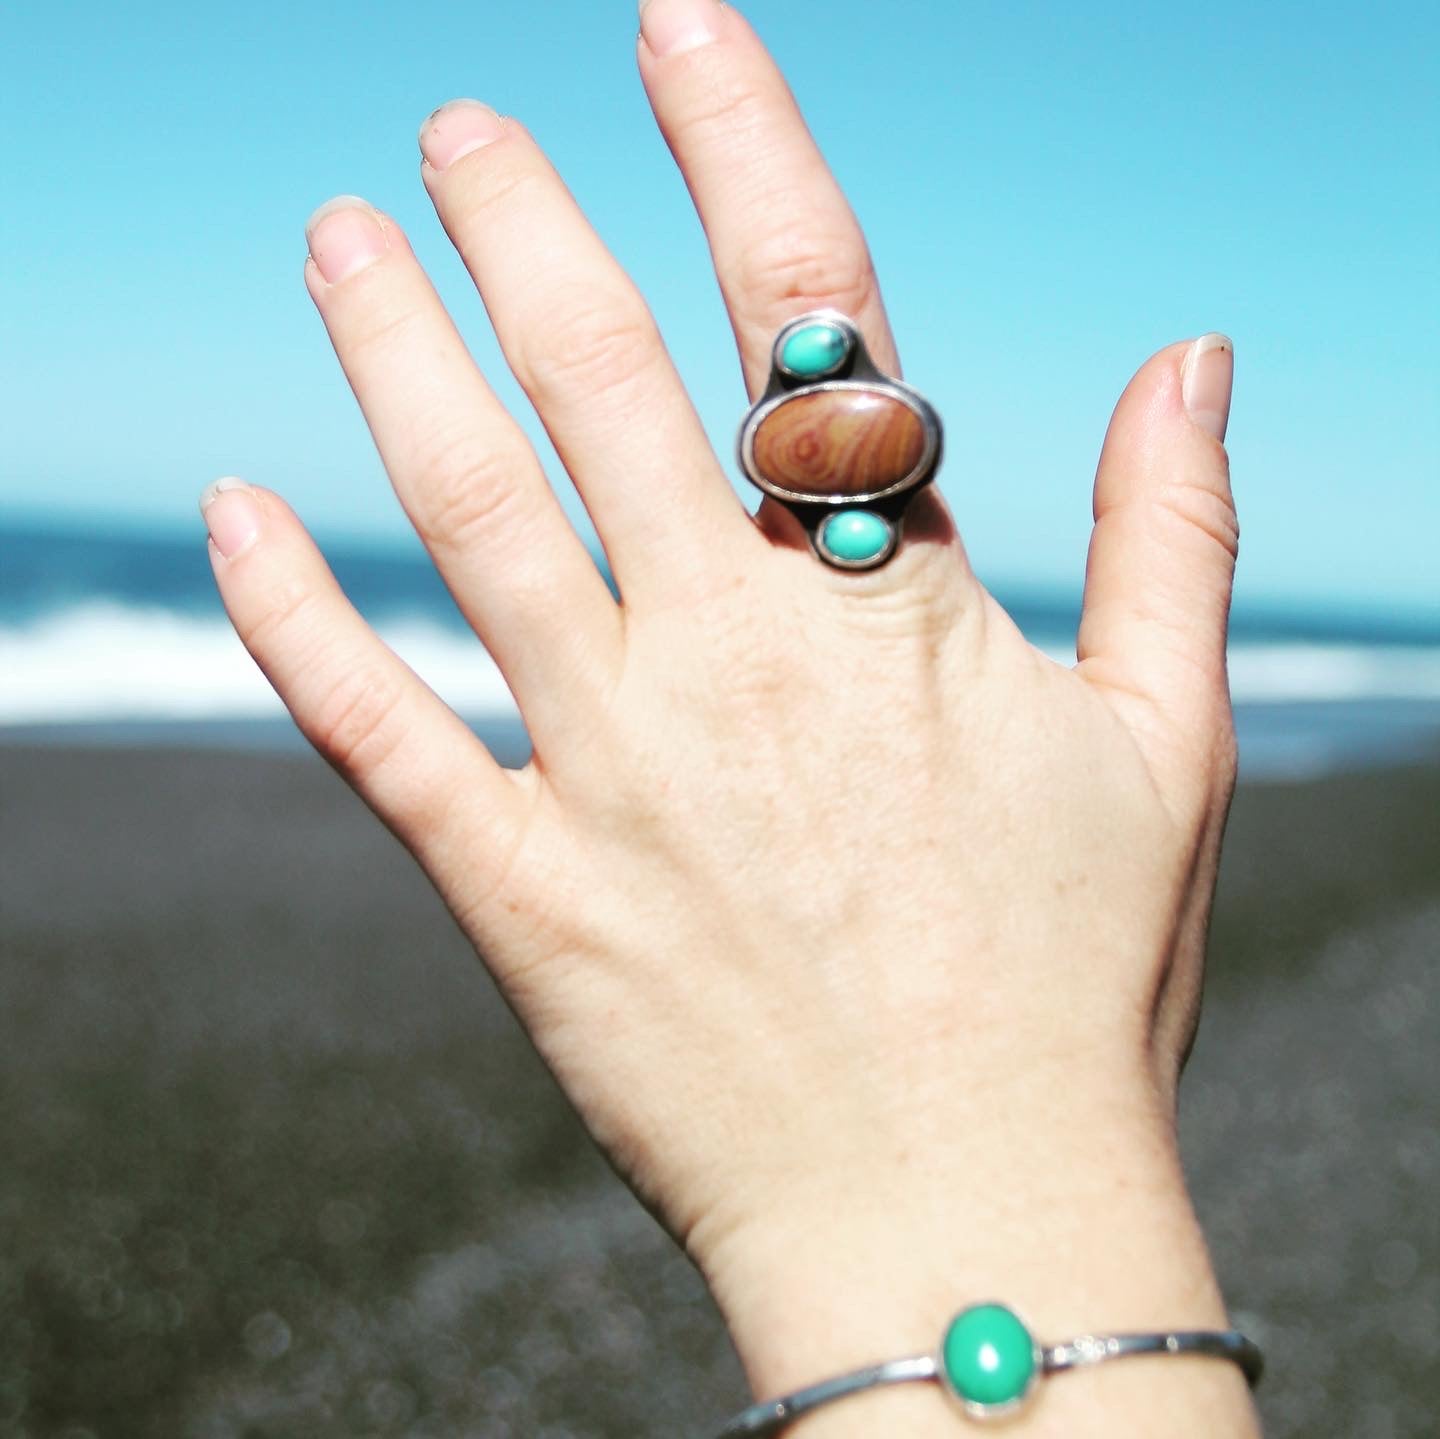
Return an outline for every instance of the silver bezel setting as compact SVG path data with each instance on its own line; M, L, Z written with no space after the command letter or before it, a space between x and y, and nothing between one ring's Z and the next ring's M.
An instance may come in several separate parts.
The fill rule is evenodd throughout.
M791 322L780 331L772 349L772 365L775 370L801 384L820 382L846 367L855 352L858 332L843 317L810 315ZM840 332L845 342L845 350L832 366L816 375L805 375L786 366L782 358L788 340L801 329L826 327Z
M1028 1406L1046 1372L1046 1349L1035 1339L1034 1330L1022 1314L1001 1299L978 1301L955 1313L942 1335L935 1356L936 1376L941 1388L968 1418L981 1422L992 1422L1013 1416ZM988 1404L968 1399L960 1393L952 1381L945 1360L945 1341L951 1329L961 1316L973 1309L991 1307L1006 1309L1021 1324L1030 1339L1032 1358L1032 1370L1024 1390L1013 1399L997 1404Z
M847 505L836 509L821 518L812 531L812 540L815 551L825 562L837 568L856 571L874 568L888 560L897 548L900 537L900 524L885 515L870 511L885 524L888 534L887 545L873 556L857 560L839 556L829 549L824 540L825 529L830 520L850 508L864 509L861 505L853 506Z
M781 328L772 347L770 377L765 390L743 420L737 442L739 465L746 478L764 493L788 506L805 527L815 554L832 567L854 571L871 570L891 558L902 538L903 516L895 502L932 480L942 459L943 431L937 411L917 390L880 370L873 362L858 327L846 316L835 310L816 310L797 317ZM924 442L922 453L916 465L898 481L875 491L856 493L797 492L773 483L760 474L754 460L754 438L764 420L789 398L830 390L858 390L885 394L906 404L921 420ZM818 535L828 513L845 508L864 508L879 502L890 502L881 516L891 528L892 541L881 554L863 561L843 560L824 547ZM834 369L812 379L789 370L781 361L784 345L797 330L823 324L842 332L847 342L847 353Z
M759 402L748 415L740 436L740 463L750 481L773 497L789 502L842 506L859 505L902 494L924 482L937 466L941 441L939 423L933 409L918 392L898 381L881 376L877 379L828 379L800 385ZM901 479L878 490L851 493L794 491L786 489L766 479L757 469L753 454L755 435L768 416L791 399L827 391L856 391L885 395L906 404L920 419L924 435L924 447L918 463Z

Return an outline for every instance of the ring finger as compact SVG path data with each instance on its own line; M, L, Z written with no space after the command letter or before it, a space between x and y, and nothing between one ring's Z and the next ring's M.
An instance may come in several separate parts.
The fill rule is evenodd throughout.
M421 126L422 175L445 228L477 285L508 363L539 415L595 524L626 604L655 597L672 598L702 576L718 551L751 543L751 535L644 301L590 225L541 149L516 120L503 119L479 102L460 100L441 107Z

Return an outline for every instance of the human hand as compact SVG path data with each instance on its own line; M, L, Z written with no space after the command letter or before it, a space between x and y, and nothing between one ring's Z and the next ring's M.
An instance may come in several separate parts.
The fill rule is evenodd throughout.
M593 518L624 601L616 604L546 483L537 458L481 377L394 221L348 198L316 212L304 274L402 503L463 611L509 681L536 750L525 769L508 772L356 615L290 509L273 493L234 484L206 495L214 572L236 629L305 732L423 864L601 1146L707 1274L758 1389L779 1388L906 1349L968 1299L1009 1294L1047 1330L1212 1324L1223 1314L1173 1157L1173 1092L1197 1013L1204 932L1234 765L1223 647L1236 535L1223 446L1232 357L1218 336L1161 351L1121 398L1101 460L1077 667L1058 666L1031 647L975 578L942 500L927 490L912 503L901 551L880 570L850 575L817 563L792 516L767 500L753 524L732 491L644 306L522 126L472 102L455 102L423 125L424 183L483 297L503 349ZM775 331L800 312L829 306L854 318L882 369L899 367L863 238L764 51L737 12L706 0L654 0L643 16L640 71L706 227L752 397L764 383ZM1240 1413L1232 1376L1206 1367L1187 1381L1212 1417ZM917 1434L936 1421L921 1395L886 1400ZM1152 1378L1116 1373L1093 1390L1133 1404ZM1065 1432L1123 1432L1075 1409Z

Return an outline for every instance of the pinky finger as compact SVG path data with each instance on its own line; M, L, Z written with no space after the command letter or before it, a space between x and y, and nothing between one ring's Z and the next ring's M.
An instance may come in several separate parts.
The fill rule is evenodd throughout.
M235 630L309 741L415 855L447 898L484 881L484 871L493 864L498 875L514 850L522 823L522 790L453 711L378 637L345 597L313 541L287 504L273 493L228 478L208 486L200 501L209 534L209 551L220 594Z

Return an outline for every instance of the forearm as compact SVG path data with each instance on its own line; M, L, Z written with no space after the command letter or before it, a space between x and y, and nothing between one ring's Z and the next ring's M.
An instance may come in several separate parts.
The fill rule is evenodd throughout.
M1115 1095L1046 1092L1038 1085L1031 1101L1008 1103L986 1123L959 1105L960 1133L941 1151L898 1155L893 1163L854 1173L844 1190L786 1175L767 1223L750 1226L715 1246L706 1266L757 1398L771 1398L877 1361L935 1352L949 1319L968 1304L997 1299L1016 1309L1043 1344L1084 1334L1229 1327L1212 1268L1180 1171L1171 1127L1159 1104L1141 1106ZM1236 1366L1216 1359L1167 1357L1109 1363L1047 1380L1005 1431L1029 1439L1102 1439L1178 1434L1235 1439L1260 1433L1244 1379ZM919 1439L952 1439L968 1427L939 1386L913 1384L872 1391L834 1404L793 1426L798 1439L867 1439L879 1432Z

